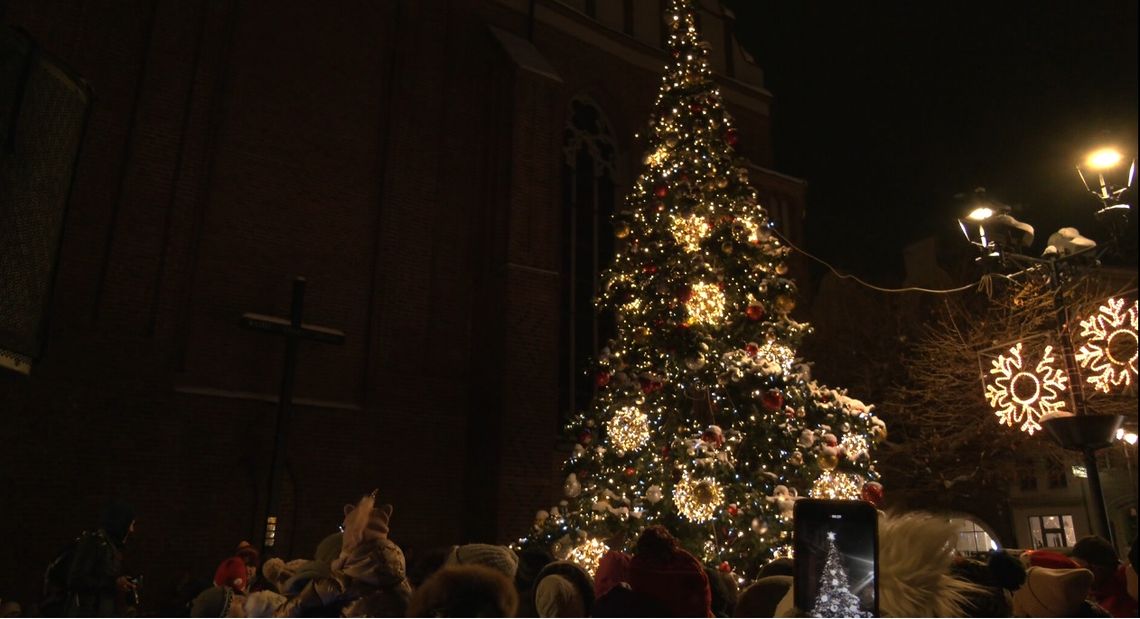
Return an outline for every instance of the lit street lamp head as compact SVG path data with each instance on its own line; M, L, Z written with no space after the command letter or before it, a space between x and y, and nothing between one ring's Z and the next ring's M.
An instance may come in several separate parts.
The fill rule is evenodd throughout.
M1086 162L1087 167L1093 170L1105 170L1114 167L1119 164L1123 157L1121 153L1114 148L1102 148L1093 152L1087 157Z

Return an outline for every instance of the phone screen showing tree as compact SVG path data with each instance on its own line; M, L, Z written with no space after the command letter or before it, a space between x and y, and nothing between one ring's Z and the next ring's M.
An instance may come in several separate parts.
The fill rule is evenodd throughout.
M877 513L869 504L859 501L828 501L802 500L797 502L795 516L795 592L796 606L811 617L872 617L877 615Z

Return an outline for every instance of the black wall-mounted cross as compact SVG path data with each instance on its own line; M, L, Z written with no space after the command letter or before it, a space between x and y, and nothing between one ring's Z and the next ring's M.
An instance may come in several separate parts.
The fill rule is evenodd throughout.
M293 283L290 313L288 319L254 313L244 313L240 322L244 328L284 337L286 347L276 415L274 445L271 458L269 486L265 520L265 531L262 548L264 558L265 552L274 546L276 540L282 471L284 464L284 454L293 394L299 343L303 340L336 345L343 344L345 336L341 330L302 323L303 305L306 281L303 277L296 277Z

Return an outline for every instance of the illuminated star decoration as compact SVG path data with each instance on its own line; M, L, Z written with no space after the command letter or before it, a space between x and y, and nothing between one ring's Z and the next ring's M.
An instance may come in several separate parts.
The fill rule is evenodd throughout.
M1107 394L1117 389L1129 387L1137 377L1137 302L1133 301L1126 309L1126 299L1110 298L1096 312L1080 322L1082 337L1087 338L1075 356L1080 366L1091 374L1085 380L1097 390Z
M1044 415L1063 412L1065 402L1061 394L1066 388L1067 377L1063 369L1056 368L1052 346L1046 346L1037 366L1025 366L1022 355L1022 342L1009 349L1008 355L1002 355L992 361L990 373L992 381L986 384L985 397L1001 423L1011 427L1020 424L1020 429L1031 435L1042 427L1039 422Z

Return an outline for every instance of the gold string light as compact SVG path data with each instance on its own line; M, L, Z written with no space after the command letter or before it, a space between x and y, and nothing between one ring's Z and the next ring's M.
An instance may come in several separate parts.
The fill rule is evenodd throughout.
M713 324L719 322L723 315L725 307L725 298L723 292L717 284L705 283L699 283L692 286L692 294L686 304L690 323L698 323Z
M711 519L723 500L723 491L719 484L711 478L692 480L686 474L674 489L673 499L676 506L681 515L694 522L703 522Z
M648 416L636 406L627 406L618 409L607 424L607 433L613 446L622 451L632 451L640 448L648 441L650 434Z
M592 578L597 570L601 559L609 549L605 543L595 538L589 538L569 550L566 557L567 560L577 565L587 572Z
M687 252L694 252L700 249L700 244L709 234L711 227L707 219L698 215L690 215L688 216L672 216L671 221L671 231L678 242Z
M811 498L822 499L851 500L860 498L864 479L856 475L832 471L824 471L820 477L815 481L810 492Z

